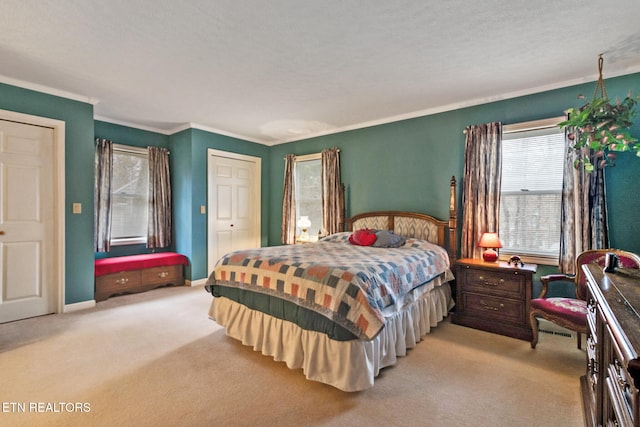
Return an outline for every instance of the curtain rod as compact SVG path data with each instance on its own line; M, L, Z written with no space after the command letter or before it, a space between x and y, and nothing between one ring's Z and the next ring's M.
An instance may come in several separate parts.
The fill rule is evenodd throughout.
M133 153L145 154L148 152L147 147L140 147L121 144L115 143L113 143L113 147L118 150ZM167 148L167 154L170 154L170 152ZM161 148L165 148L163 147L158 147Z
M317 155L321 155L321 151L320 153L312 153L304 155L297 155L295 156L301 157L306 156ZM338 148L337 151L338 153L342 151ZM285 157L282 158L285 159L286 159L286 155Z

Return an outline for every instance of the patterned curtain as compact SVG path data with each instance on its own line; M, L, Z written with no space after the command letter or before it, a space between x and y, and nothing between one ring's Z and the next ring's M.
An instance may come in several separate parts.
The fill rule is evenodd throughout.
M324 234L331 234L342 231L340 228L343 222L344 202L342 195L340 175L339 152L339 148L333 148L322 150L321 157L322 203L322 225Z
M604 168L596 167L592 173L586 173L582 167L574 168L574 161L587 155L591 155L592 164L597 165L598 161L588 148L584 148L581 152L577 153L573 148L574 141L567 138L569 132L577 133L573 130L565 131L565 147L568 154L565 162L561 208L561 232L559 262L559 271L566 274L576 274L576 259L579 254L587 250L607 248L609 244L606 202Z
M172 214L170 176L169 167L169 152L166 148L158 147L148 147L149 171L149 198L148 211L147 248L159 248L168 247L171 243Z
M281 226L281 242L284 244L291 244L295 243L295 239L296 225L295 221L296 215L296 210L294 169L296 156L292 154L288 154L285 158L284 186L283 195L282 225Z
M111 227L111 188L113 164L113 141L97 138L96 143L94 161L94 250L98 252L108 252L110 249Z
M501 182L501 157L502 123L496 122L487 124L468 126L465 130L466 136L463 193L463 214L461 252L462 257L469 258L481 258L481 249L477 245L484 232L497 232L499 227L500 192Z

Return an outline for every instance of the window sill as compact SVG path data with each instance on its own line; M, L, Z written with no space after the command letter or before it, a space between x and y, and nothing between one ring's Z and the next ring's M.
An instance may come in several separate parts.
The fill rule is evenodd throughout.
M146 244L146 237L138 237L134 238L118 239L111 240L110 244L112 245L110 246L123 246L127 245Z
M511 256L519 256L524 263L531 263L541 265L559 266L558 257L548 257L532 254L521 253L513 252L507 252L501 251L500 253L499 260L507 262Z

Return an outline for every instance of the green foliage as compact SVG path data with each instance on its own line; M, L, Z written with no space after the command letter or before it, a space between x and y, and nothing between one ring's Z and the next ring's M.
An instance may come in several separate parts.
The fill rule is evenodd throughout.
M563 128L567 128L568 138L574 141L573 149L577 152L584 152L583 148L589 148L588 153L576 160L574 166L578 167L583 166L586 171L591 172L594 168L590 154L594 154L599 167L611 166L615 164L616 152L633 151L640 158L640 142L630 134L630 130L638 98L633 98L629 95L622 101L610 102L607 97L597 98L581 107L568 109L568 119L557 125Z

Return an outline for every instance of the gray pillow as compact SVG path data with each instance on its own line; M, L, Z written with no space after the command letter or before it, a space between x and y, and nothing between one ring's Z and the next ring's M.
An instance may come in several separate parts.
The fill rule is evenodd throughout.
M405 244L406 241L404 237L397 235L390 231L385 230L376 231L376 240L372 246L376 247L393 248L399 247Z

